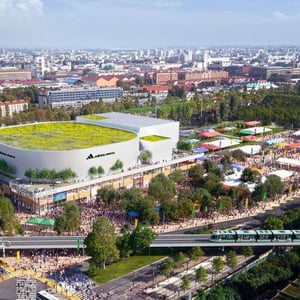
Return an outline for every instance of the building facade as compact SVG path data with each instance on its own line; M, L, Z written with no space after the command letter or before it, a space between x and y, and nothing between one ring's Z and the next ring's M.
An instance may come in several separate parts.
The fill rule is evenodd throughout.
M28 104L26 101L22 100L18 100L14 101L0 102L0 111L1 117L11 116L15 113L19 113L24 111L28 109Z
M114 100L122 98L123 92L122 88L95 88L85 89L81 89L69 89L50 91L41 91L39 95L39 107L42 108L46 105L48 105L53 108L58 107L66 106L67 107L80 107L93 101L97 101L101 99L102 101L107 102L116 101Z

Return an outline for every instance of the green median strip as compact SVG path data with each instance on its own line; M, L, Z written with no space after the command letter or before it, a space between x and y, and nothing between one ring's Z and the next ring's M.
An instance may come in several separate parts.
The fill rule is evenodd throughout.
M105 269L98 269L94 272L94 276L92 276L94 281L99 284L103 284L108 282L114 279L121 277L130 273L140 268L144 267L157 261L165 257L166 256L162 256L158 255L156 256L133 256L125 259L121 261L108 266L107 265Z

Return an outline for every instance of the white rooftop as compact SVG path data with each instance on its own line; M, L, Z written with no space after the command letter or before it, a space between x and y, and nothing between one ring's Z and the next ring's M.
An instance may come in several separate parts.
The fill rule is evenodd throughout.
M134 127L140 128L150 126L160 125L164 124L177 123L174 121L148 117L129 114L123 113L114 112L110 112L108 113L96 114L99 116L107 118L108 119L97 120L99 123L108 125L113 124L118 124L118 125Z

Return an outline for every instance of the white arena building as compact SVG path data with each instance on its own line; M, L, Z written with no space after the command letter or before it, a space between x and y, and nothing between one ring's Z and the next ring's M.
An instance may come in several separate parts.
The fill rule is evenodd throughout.
M44 169L60 171L64 169L71 168L77 175L76 180L81 181L90 179L89 172L90 167L103 167L106 175L110 175L114 172L110 169L118 159L123 163L123 167L121 171L126 171L136 167L140 164L139 157L140 153L146 150L151 153L151 162L156 163L171 160L173 152L179 137L179 122L158 119L113 112L96 115L101 119L90 119L83 116L77 117L76 122L101 126L133 132L137 137L123 142L118 142L89 148L74 150L29 150L18 148L8 145L0 144L0 158L7 162L14 170L14 177L23 178L27 169L35 169L40 170ZM151 136L158 136L162 139L153 142L146 139Z

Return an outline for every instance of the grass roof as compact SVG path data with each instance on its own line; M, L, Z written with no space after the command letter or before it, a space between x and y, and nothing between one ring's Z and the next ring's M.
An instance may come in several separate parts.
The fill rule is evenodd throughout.
M156 135L150 135L148 136L141 137L141 139L146 141L155 142L165 140L170 138L162 136Z
M82 118L94 120L99 120L108 119L107 117L95 115L86 115L82 116L79 116Z
M4 128L0 129L0 143L6 144L18 148L30 150L71 150L87 148L115 143L122 142L135 138L136 134L127 131L81 123L65 122L54 122L52 123L44 123Z

